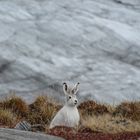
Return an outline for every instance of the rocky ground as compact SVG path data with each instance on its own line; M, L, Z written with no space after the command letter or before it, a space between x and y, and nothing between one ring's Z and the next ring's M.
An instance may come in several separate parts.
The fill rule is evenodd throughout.
M140 88L140 30L140 0L79 0L29 0L0 0L0 83L0 96L5 96L10 92L15 92L30 102L38 93L46 94L62 101L63 97L62 86L63 81L69 81L70 83L74 83L78 81L81 83L80 94L81 101L87 99L91 99L112 104L119 103L123 100L140 100L140 93L139 95Z

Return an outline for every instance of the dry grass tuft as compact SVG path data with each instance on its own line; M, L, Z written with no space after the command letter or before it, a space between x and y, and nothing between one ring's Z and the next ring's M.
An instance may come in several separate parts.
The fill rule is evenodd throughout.
M121 115L134 121L140 121L140 102L124 102L122 103L116 107L116 109L114 113L116 115L120 115L121 113Z
M51 120L52 118L58 110L59 109L59 105L58 105L54 103L48 102L51 100L44 96L39 96L35 101L35 102L30 105L29 104L30 112L28 115L28 118L27 118L30 123L35 124L48 124Z
M99 104L94 101L89 101L91 100L87 101L86 101L82 103L78 106L78 108L80 111L82 115L94 115L92 114L98 115L102 114L107 113L109 112L107 107L104 105Z
M107 114L99 116L92 115L94 116L87 116L83 118L83 125L88 128L93 129L91 130L105 133L110 133L127 132L135 132L140 131L140 123L138 122L132 122L132 121L122 117L121 116L113 117L111 115Z
M14 95L8 98L6 98L2 101L1 102L0 104L1 108L10 110L18 115L22 117L26 116L28 112L28 106L25 101L21 98Z
M4 126L13 127L11 126L15 125L16 121L17 123L17 119L16 115L11 112L12 111L0 109L0 125Z
M45 96L38 96L35 101L31 104L29 105L30 107L31 108L36 110L40 108L40 106L44 105L47 101L49 99Z

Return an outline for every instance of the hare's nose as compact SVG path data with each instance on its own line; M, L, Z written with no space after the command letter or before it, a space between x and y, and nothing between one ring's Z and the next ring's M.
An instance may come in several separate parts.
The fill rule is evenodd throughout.
M79 101L75 100L75 104L77 104L77 102Z

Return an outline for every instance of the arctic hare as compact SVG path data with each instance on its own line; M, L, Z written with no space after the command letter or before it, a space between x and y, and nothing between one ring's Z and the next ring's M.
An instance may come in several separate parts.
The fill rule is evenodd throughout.
M78 126L80 120L80 116L77 108L78 99L77 101L76 95L78 91L78 88L79 82L72 88L68 87L66 83L63 83L63 90L65 94L66 100L65 105L61 109L56 115L53 119L50 125L50 128L52 128L56 126L61 126L74 127Z

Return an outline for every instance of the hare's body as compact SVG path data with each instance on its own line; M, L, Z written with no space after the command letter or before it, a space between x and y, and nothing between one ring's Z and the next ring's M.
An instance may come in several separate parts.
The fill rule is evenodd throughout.
M52 121L50 125L50 128L52 128L56 126L63 126L74 127L78 126L80 119L79 113L77 107L72 107L65 105L56 115Z
M80 120L80 116L78 111L77 106L78 101L76 97L76 93L78 92L78 88L77 88L79 84L78 82L74 87L75 88L68 88L67 84L65 83L64 82L63 88L66 98L66 102L62 109L59 111L53 119L50 125L50 128L52 128L56 126L61 126L74 127L78 126Z

